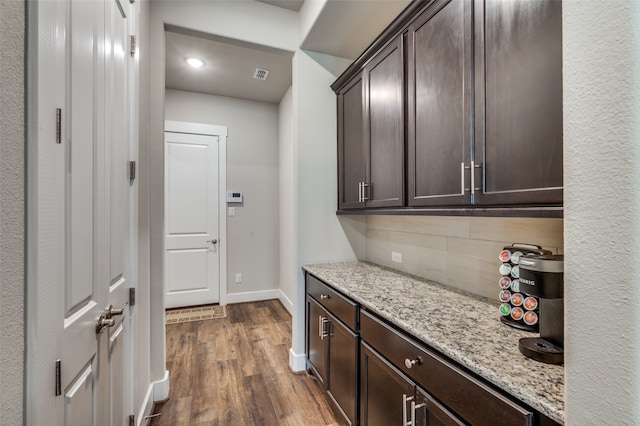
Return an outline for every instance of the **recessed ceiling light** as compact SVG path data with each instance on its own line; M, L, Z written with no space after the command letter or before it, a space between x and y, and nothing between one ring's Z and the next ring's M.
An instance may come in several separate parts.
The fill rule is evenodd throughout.
M205 64L203 60L193 57L189 57L184 59L191 67L197 68L200 68L204 66Z

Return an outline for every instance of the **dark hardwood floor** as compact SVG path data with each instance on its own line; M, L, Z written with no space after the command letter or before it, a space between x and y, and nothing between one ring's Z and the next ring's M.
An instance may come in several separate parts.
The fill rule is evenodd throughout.
M332 410L323 392L316 381L305 373L293 374L288 367L288 353L291 346L291 317L278 300L228 305L228 318L169 325L167 327L167 367L170 373L170 399L153 411L164 413L152 421L151 425L289 425L293 426L342 425L342 421Z

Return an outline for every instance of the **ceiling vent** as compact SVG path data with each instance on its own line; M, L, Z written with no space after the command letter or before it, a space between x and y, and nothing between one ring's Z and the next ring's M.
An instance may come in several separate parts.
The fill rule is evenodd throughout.
M256 68L253 78L260 80L266 80L268 76L270 71L266 69Z

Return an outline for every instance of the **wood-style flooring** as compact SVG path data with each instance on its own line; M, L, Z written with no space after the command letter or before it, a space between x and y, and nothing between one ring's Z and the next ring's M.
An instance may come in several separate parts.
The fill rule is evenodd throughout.
M342 425L342 420L332 410L324 393L316 381L305 373L293 374L288 366L288 355L291 344L291 317L278 300L228 305L228 318L169 325L166 327L167 339L167 368L170 373L170 399L155 409L163 413L160 417L154 418L151 424L167 426L192 425L289 425L293 426Z

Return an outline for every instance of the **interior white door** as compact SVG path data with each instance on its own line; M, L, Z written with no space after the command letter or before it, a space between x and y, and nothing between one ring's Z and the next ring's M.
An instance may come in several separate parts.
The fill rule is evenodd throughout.
M199 305L219 302L219 233L218 200L219 190L218 161L220 136L169 132L165 132L165 227L166 231L165 246L166 251L165 262L165 304L167 308Z
M54 2L35 2L29 5L31 13L37 15L37 42L31 46L29 59L38 67L30 71L29 80L37 91L28 106L31 112L29 161L31 165L29 190L30 214L28 219L29 253L28 304L30 328L27 332L29 343L27 377L27 424L76 425L128 425L128 415L131 411L128 380L131 375L128 364L129 308L107 312L108 303L120 309L128 300L130 262L129 217L129 181L125 170L129 153L127 65L129 56L126 47L126 13L132 7L123 0L63 0Z

